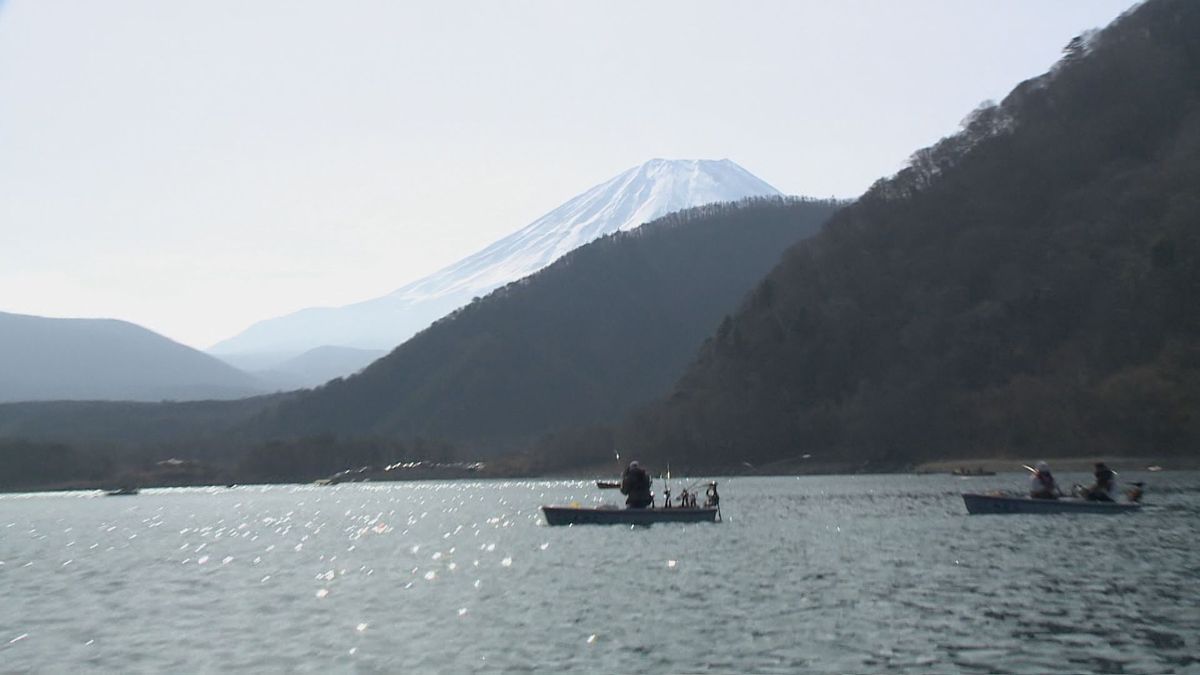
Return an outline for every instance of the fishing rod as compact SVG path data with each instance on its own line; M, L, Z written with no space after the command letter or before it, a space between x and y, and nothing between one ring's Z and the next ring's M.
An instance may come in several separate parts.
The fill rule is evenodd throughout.
M694 490L701 485L707 483L715 493L715 482L707 479L699 479L686 486L680 494L682 498L688 498L681 506L687 508L693 508L693 504L698 493ZM707 496L711 499L712 495Z
M670 465L668 462L666 470L666 477L664 483L664 508L671 508L670 498L671 500L670 480L671 476Z
M684 499L680 506L687 509L691 503L685 499L694 494L693 489L706 482L706 479L699 479L688 485L679 493L681 498ZM671 474L670 469L670 464L667 465L666 480L668 483L664 491L667 496L667 504L669 504L669 496L672 492L669 488L669 482Z

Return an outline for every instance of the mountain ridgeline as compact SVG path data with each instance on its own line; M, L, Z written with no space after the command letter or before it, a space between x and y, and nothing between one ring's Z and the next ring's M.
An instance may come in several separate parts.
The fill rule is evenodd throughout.
M286 316L259 322L209 351L250 370L269 370L285 358L322 346L335 346L390 350L436 320L503 285L535 273L571 250L605 235L634 228L672 212L711 203L735 201L746 197L781 196L777 190L730 160L682 160L652 159L580 194L522 228L479 251L428 276L408 284L384 296L342 307L306 309ZM353 367L338 374L349 374L359 368Z
M59 319L0 312L0 402L18 401L107 399L111 400L156 401L166 399L231 399L261 393L264 387L252 377L210 356L131 323L108 319Z
M703 340L792 244L816 232L840 204L835 202L777 198L753 198L742 202L710 205L678 212L633 230L610 235L573 251L540 272L506 286L439 321L357 375L288 399L260 417L254 435L282 438L322 433L446 439L466 449L468 455L488 455L517 447L549 431L577 425L614 422L635 407L664 394L681 373Z
M1200 446L1200 131L1200 6L1191 0L1150 0L1099 32L1073 40L1052 72L1017 86L999 105L984 105L965 120L963 131L913 155L910 165L894 177L878 182L856 203L839 212L819 235L795 246L708 341L668 398L638 412L614 440L630 453L683 466L731 466L811 456L882 469L943 457L1192 453Z

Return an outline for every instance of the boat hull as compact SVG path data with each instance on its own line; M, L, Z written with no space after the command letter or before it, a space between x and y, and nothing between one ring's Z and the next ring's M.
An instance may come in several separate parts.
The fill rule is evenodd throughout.
M1093 514L1109 514L1137 512L1141 509L1141 504L1131 503L1101 502L1072 499L1047 500L1022 497L1008 497L963 493L962 498L969 514L1057 514L1070 513Z
M543 506L542 508L547 524L552 526L593 524L604 525L648 525L667 522L716 522L718 518L718 508L635 509L574 507L568 506Z

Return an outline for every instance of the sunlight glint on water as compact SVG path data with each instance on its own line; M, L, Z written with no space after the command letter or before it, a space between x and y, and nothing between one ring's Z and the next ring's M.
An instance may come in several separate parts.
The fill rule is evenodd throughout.
M4 669L149 671L213 669L438 669L499 668L588 671L635 656L644 670L782 671L821 670L853 672L985 669L1000 664L1014 672L1113 670L1156 672L1200 667L1200 593L1195 582L1200 566L1200 473L1151 475L1147 511L1133 516L966 517L958 492L1021 487L1022 474L965 480L946 476L892 476L726 479L722 491L725 522L717 525L665 525L644 529L543 526L539 504L614 500L583 482L514 481L146 490L137 497L107 499L81 493L0 496L0 579L6 600L0 612L0 661Z

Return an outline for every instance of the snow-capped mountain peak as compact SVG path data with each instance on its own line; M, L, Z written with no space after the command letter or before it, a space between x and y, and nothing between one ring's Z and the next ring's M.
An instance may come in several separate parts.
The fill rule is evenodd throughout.
M672 212L709 203L733 201L747 197L779 195L779 191L730 160L678 160L652 159L580 194L521 229L466 258L379 298L338 308L307 309L282 317L259 322L240 334L213 347L210 351L217 355L277 354L280 360L322 345L337 345L369 349L390 349L451 311L500 286L536 272L572 250L612 232L628 230Z
M750 196L779 195L779 191L729 160L676 160L652 159L582 193L518 231L474 254L421 280L394 291L388 298L417 301L463 292L478 295L538 271L572 250L612 232L628 230L672 212L703 204L735 200Z

